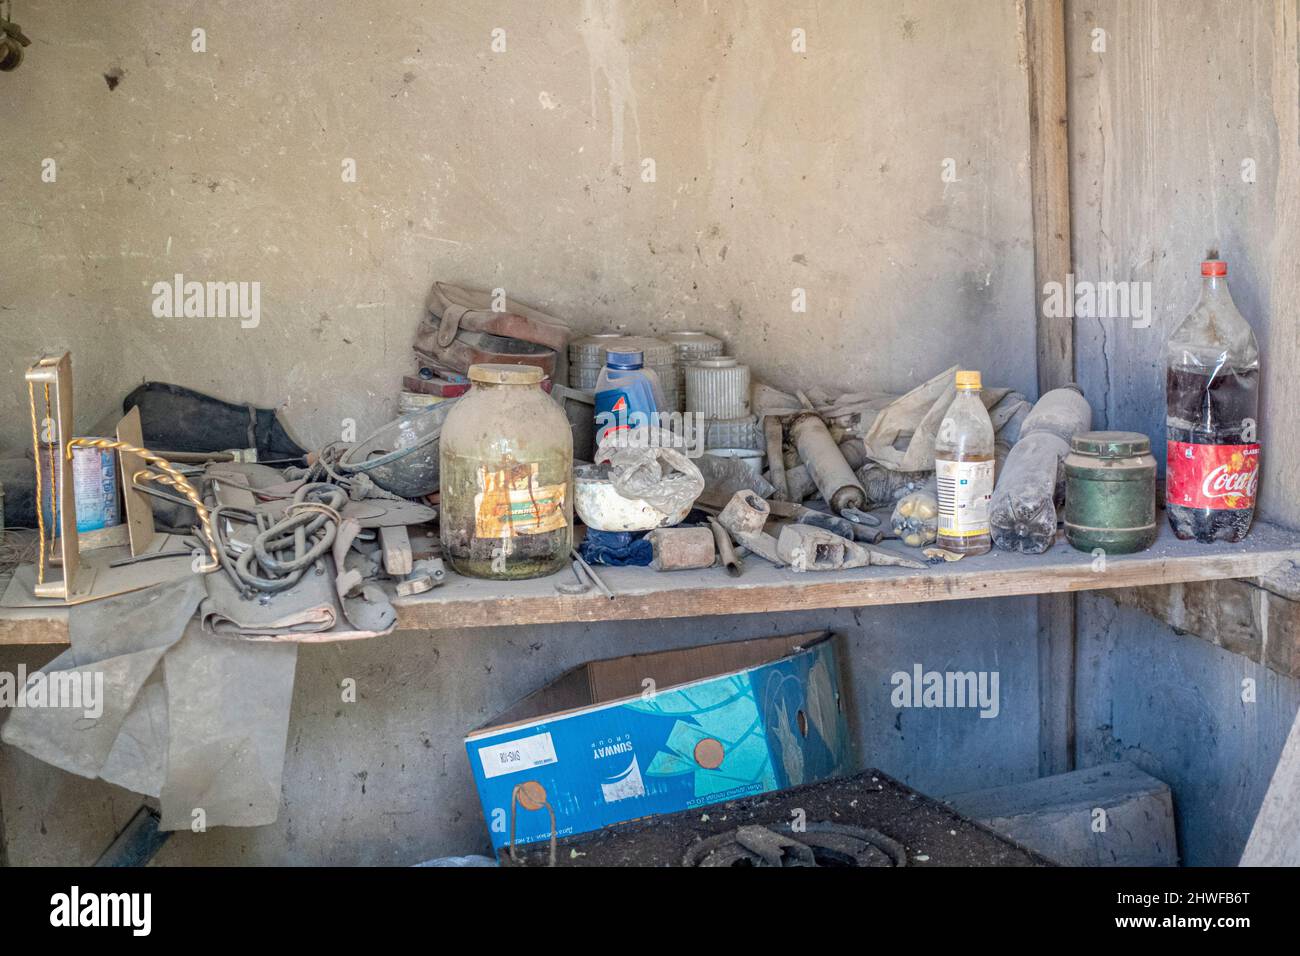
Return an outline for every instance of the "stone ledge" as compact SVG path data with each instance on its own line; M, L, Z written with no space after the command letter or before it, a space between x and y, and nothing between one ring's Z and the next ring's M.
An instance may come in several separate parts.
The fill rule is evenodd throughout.
M1166 624L1178 633L1197 636L1289 677L1300 678L1300 566L1288 560L1264 577L1249 579L1230 579L1104 590L1099 592L1122 606L1139 609Z

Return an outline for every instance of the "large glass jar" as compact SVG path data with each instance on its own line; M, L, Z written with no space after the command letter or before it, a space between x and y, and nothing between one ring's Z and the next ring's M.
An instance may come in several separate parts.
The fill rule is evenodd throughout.
M491 579L520 579L548 575L568 566L572 547L572 430L563 409L541 389L542 371L530 365L484 364L469 367L471 389L448 414L440 436L440 525L443 554L457 573Z

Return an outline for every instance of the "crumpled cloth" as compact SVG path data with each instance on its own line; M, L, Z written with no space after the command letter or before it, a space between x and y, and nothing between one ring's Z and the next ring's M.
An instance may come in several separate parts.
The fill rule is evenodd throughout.
M862 439L867 460L892 471L921 472L934 470L934 447L938 429L949 406L955 398L955 374L959 367L953 366L901 396L883 396L873 393L851 393L832 399L821 397L806 404L798 398L761 384L754 389L755 414L786 416L813 408L827 420L841 425ZM981 392L981 399L989 413L998 439L1013 445L1018 438L1019 426L1032 407L1025 397L1011 388L985 388Z
M646 538L647 532L606 532L589 528L579 550L581 557L590 564L598 564L612 566L650 566L653 556L653 545Z
M596 463L610 463L609 478L615 490L624 498L643 500L667 517L681 512L696 500L705 487L705 480L700 470L679 448L682 439L665 430L646 426L612 433L601 442L596 453Z
M81 776L97 778L161 800L163 831L220 825L251 826L273 823L278 814L297 648L297 643L267 644L233 641L205 634L194 612L205 593L203 576L190 573L149 588L69 608L70 648L41 669L42 675L79 679L84 687L102 680L98 716L89 716L86 707L24 707L14 709L0 731L0 739L43 761Z
M204 826L262 826L276 821L279 812L298 644L290 643L245 643L205 634L197 620L190 622L181 641L163 658L163 674L168 693L167 774L160 794L161 830L189 829L200 819Z

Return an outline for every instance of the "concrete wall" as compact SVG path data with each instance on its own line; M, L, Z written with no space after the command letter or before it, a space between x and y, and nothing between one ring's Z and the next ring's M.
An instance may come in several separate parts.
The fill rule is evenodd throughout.
M783 5L627 2L274 4L124 2L91 19L82 5L25 0L19 20L36 40L21 71L1 78L0 141L0 393L22 412L21 370L40 351L74 350L81 428L88 429L142 378L167 380L278 407L307 444L334 438L344 417L372 426L388 416L426 288L434 277L505 289L588 330L705 327L777 385L807 384L899 390L956 361L983 368L987 380L1031 390L1034 377L1025 83L1016 4L902 0ZM403 862L482 847L484 835L458 741L464 730L570 665L595 656L827 625L852 635L849 675L863 759L937 794L1029 778L1037 771L1037 678L1032 602L986 603L612 627L403 635L365 645L302 650L281 821L271 828L177 836L162 854L166 862ZM1161 343L1196 297L1196 263L1212 243L1230 260L1232 290L1265 347L1265 510L1271 519L1300 526L1296 419L1283 385L1299 354L1297 242L1300 162L1294 0L1073 0L1068 4L1074 245L1079 279L1151 281L1153 324L1085 317L1077 322L1077 370L1102 425L1162 433ZM1077 728L1081 766L1124 754L1173 785L1187 862L1234 862L1300 696L1294 683L1097 598L1080 600ZM61 773L0 748L0 795L13 863L91 860L139 803L135 796ZM1002 717L888 707L888 673L932 666L1001 671ZM150 286L172 276L262 282L262 325L152 317ZM350 711L334 704L342 675L375 689ZM0 444L26 443L22 414L0 420ZM4 650L0 666L39 663L43 652ZM1255 708L1239 703L1241 677L1258 679ZM790 312L792 288L807 289L808 313ZM208 53L189 51L193 28L207 29ZM807 53L789 50L793 28L807 31ZM340 181L342 159L356 159L357 183ZM45 157L58 162L57 182L40 182ZM489 48L496 27L506 30L506 53ZM642 181L642 160L655 160L655 182ZM951 157L957 181L940 178Z
M1193 635L1179 634L1145 614L1096 595L1079 596L1080 620L1086 622L1079 635L1078 762L1083 768L1126 758L1170 785L1173 792L1180 851L1186 865L1235 866L1239 860L1300 702L1300 683Z
M946 0L755 4L632 0L288 2L122 0L103 10L52 0L26 0L19 20L35 41L21 70L4 77L0 143L0 357L0 397L23 408L22 370L41 351L72 349L77 375L79 428L90 429L141 379L163 379L284 410L288 422L308 444L336 439L345 417L364 429L390 418L425 295L434 278L494 288L570 319L579 330L703 328L718 334L762 375L784 386L901 390L956 362L983 369L986 381L1032 390L1034 376L1026 89L1015 0L982 0L958 11ZM151 286L178 273L190 279L261 282L262 322L153 318ZM0 444L28 443L23 417L3 417ZM207 53L191 52L192 29L206 29ZM57 161L57 182L41 183L42 159ZM806 289L807 313L792 313L792 289ZM342 182L343 159L356 160L357 182ZM805 31L807 52L792 52L792 30ZM490 48L496 28L505 31L505 52ZM654 160L655 181L643 182L644 161ZM949 159L957 181L942 180Z
M92 431L142 379L165 380L272 407L311 446L337 438L343 418L364 430L390 417L426 292L434 278L493 288L570 319L579 330L706 328L776 385L901 391L955 362L982 369L987 381L1031 392L1035 383L1026 78L1016 0L881 0L783 4L584 0L533 3L303 0L267 4L123 0L108 7L25 0L17 11L34 44L22 69L0 79L0 396L15 413L0 418L0 446L28 443L22 370L41 352L70 349L75 357L78 429ZM167 862L402 862L479 848L486 841L459 740L465 730L573 664L595 657L779 630L842 625L855 636L850 673L865 759L938 794L1035 774L1037 677L1032 602L986 602L975 606L848 613L614 627L405 635L361 645L302 649L281 820L274 828L178 836L162 855ZM0 793L13 863L92 860L139 803L136 796L52 770L0 747ZM1001 670L1004 704L1000 718L889 708L887 674L913 665ZM261 321L154 318L151 287L179 272L188 279L261 282ZM340 676L359 676L364 700L350 710L336 704ZM7 651L0 662L38 664L45 651ZM207 53L191 52L193 29L206 29ZM807 312L792 312L792 290L806 290ZM356 160L356 183L342 181L343 160ZM45 158L58 164L54 183L40 180ZM505 30L505 52L491 49L495 29ZM792 51L793 30L806 35L806 51Z
M1080 280L1149 282L1154 308L1149 327L1126 317L1081 317L1076 320L1077 375L1095 409L1095 425L1150 433L1164 461L1164 341L1193 307L1200 289L1199 264L1208 248L1217 248L1229 266L1229 286L1238 307L1254 328L1262 351L1263 513L1276 522L1300 527L1300 453L1293 438L1300 427L1300 407L1290 399L1300 342L1296 313L1300 278L1294 259L1300 235L1300 79L1296 61L1297 5L1291 0L1191 0L1174 5L1148 0L1075 0L1068 5L1072 220L1076 275Z
M860 766L875 766L935 796L1034 778L1037 774L1038 666L1022 622L1033 619L1033 599L1001 599L875 609L631 623L622 625L504 628L397 635L372 641L302 646L299 655L279 820L273 826L176 833L156 859L165 864L407 864L437 856L487 850L488 835L471 777L462 737L524 695L584 661L629 653L828 628L844 634L847 709ZM141 804L139 795L47 766L10 747L0 746L0 799L12 865L92 863ZM919 665L925 670L997 671L1000 712L986 719L971 709L897 709L892 705L890 675ZM0 648L0 671L44 663L51 650ZM356 680L357 703L341 702L340 681Z
M1297 466L1300 408L1292 398L1300 329L1295 317L1300 288L1295 249L1300 248L1300 75L1297 65L1297 5L1294 0L1188 0L1175 5L1148 0L1073 0L1069 4L1071 177L1076 274L1080 280L1149 282L1155 305L1151 326L1142 329L1126 318L1079 318L1076 323L1077 371L1096 412L1095 424L1150 433L1163 459L1164 406L1163 341L1193 305L1199 290L1198 261L1214 245L1228 262L1232 297L1255 329L1262 351L1263 515L1290 527L1300 526L1300 480ZM1078 612L1078 760L1081 767L1126 756L1173 787L1183 857L1188 864L1236 864L1300 702L1300 683L1099 597L1082 596ZM1242 680L1256 681L1257 701L1242 702ZM1102 30L1106 51L1093 49Z

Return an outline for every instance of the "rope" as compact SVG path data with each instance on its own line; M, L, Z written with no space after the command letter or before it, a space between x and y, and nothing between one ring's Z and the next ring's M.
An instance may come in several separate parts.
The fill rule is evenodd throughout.
M41 470L41 451L37 421L34 383L29 380L29 401L35 462L35 499L38 525L39 545L37 564L37 583L43 583L45 571L45 550L46 534L44 518L44 507ZM48 386L46 386L46 408L48 413Z
M520 862L516 841L516 824L517 808L522 804L528 809L535 809L528 806L527 802L520 798L527 784L520 784L513 787L511 801L509 854L513 862ZM557 861L557 829L555 812L548 799L543 797L541 807L548 811L550 820L549 843L549 866L554 867Z
M130 477L132 481L152 481L171 486L180 491L195 509L209 553L210 562L195 569L198 573L208 573L221 567L209 512L193 485L168 461L150 450L120 441L98 438L72 438L67 443L66 455L71 460L74 447L90 447L105 450L115 450L140 457L158 471L139 470Z
M341 519L340 510L348 500L344 490L327 482L300 485L283 516L268 525L261 513L246 512L241 509L219 506L214 509L220 563L242 596L250 599L255 592L273 593L291 588L333 545ZM236 552L222 534L220 523L227 515L258 525L260 529L250 546L241 552Z
M61 471L56 467L57 463L56 444L62 433L56 431L46 446L49 459L49 468L51 487L51 515L57 522L61 522L61 509L59 499L61 492L59 482L61 478ZM44 385L44 399L47 422L53 423L53 406L50 395L50 386L47 381ZM61 535L63 530L60 523L58 530Z

